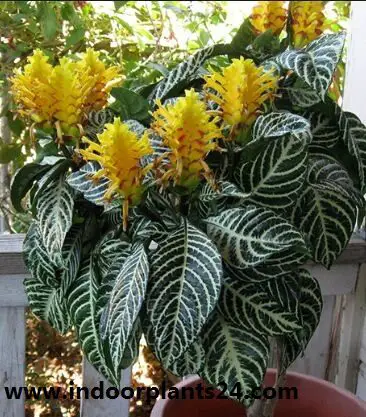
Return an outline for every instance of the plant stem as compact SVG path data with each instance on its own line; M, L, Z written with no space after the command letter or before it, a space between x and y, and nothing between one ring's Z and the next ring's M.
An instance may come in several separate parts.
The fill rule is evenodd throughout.
M262 399L256 399L253 404L247 411L246 415L248 416L246 417L261 417L263 414L263 410L265 403Z
M72 155L68 149L63 143L62 145L61 143L60 148L64 156L68 159L72 159Z
M266 400L262 399L256 399L251 407L247 411L247 417L274 417L275 408L277 403L277 396L275 398ZM283 387L285 383L286 373L283 367L283 351L282 342L279 338L275 340L272 340L276 343L271 343L272 349L275 353L277 370L275 383L273 387L276 393L277 394L279 387Z
M279 387L284 386L286 376L286 372L283 368L282 359L283 350L282 345L282 341L279 339L277 339L277 347L276 351L277 359L277 371L275 384L273 388L277 394ZM263 412L263 417L273 417L278 398L277 399L277 395L273 399L266 399Z

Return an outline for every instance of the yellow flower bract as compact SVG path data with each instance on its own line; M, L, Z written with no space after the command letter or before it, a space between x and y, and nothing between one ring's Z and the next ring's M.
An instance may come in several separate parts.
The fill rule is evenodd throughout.
M115 66L106 68L103 62L99 60L99 54L93 50L89 48L80 61L76 63L76 68L81 78L84 74L92 78L92 85L88 95L87 94L85 106L87 110L99 110L107 104L108 95L113 86L120 84L121 78L119 74L119 69Z
M270 72L266 71L261 67L257 67L252 60L242 58L238 59L233 59L232 64L225 68L222 73L213 71L205 78L206 82L205 87L208 99L212 100L220 106L222 113L222 117L227 124L233 126L239 125L244 126L250 126L255 120L260 112L264 102L272 96L277 86L277 77Z
M47 122L54 123L58 122L63 130L67 133L69 128L82 123L90 110L99 110L107 104L108 94L113 85L121 81L117 67L105 68L104 64L98 58L99 54L89 48L79 61L75 62L68 58L62 58L57 66L50 65L47 58L41 50L36 50L32 56L28 58L28 63L23 70L17 70L11 80L12 86L11 88L17 108L18 113L33 120L37 123Z
M36 50L32 56L28 58L29 63L24 68L24 73L19 69L15 71L15 76L11 79L12 85L12 91L15 101L18 106L17 110L20 115L29 116L36 122L41 122L49 119L52 112L50 100L44 101L45 97L49 97L51 93L49 86L49 81L51 77L53 70L52 66L48 62L48 58L40 50Z
M104 197L107 201L111 199L114 194L119 194L124 198L123 215L124 229L127 225L128 205L134 205L139 202L143 188L142 181L147 169L141 168L140 159L152 153L152 151L147 134L144 135L139 139L136 134L129 129L129 127L118 118L115 118L114 123L104 125L105 129L98 137L99 143L94 142L84 137L82 141L88 145L87 149L79 151L87 161L96 161L100 163L103 168L92 176L96 179L103 177L107 177L110 181L110 185Z
M294 46L301 48L321 35L328 26L325 23L325 16L323 10L323 2L319 1L294 1L291 6L292 26L293 38Z
M163 139L165 145L171 148L168 157L170 162L162 178L163 183L172 180L179 185L187 187L193 187L197 185L200 180L202 174L209 175L209 171L204 159L209 152L217 148L217 139L222 138L222 133L219 127L217 126L218 118L214 118L207 112L205 104L200 98L198 93L192 89L185 92L185 97L178 98L175 103L164 106L158 101L158 108L153 114L154 121L151 128Z
M285 7L285 1L259 1L257 5L253 8L250 20L257 33L263 33L268 30L271 29L274 34L278 35L283 29L286 22L287 16L287 11Z

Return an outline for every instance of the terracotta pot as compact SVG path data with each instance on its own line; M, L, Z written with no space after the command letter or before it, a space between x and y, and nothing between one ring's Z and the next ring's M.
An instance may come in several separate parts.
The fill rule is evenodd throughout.
M290 372L287 374L286 387L297 387L298 399L279 399L276 408L275 417L366 417L366 404L350 393L326 381L298 373ZM231 400L225 400L216 398L203 400L197 398L193 399L162 399L158 400L153 409L150 417L245 417L245 409L235 401ZM177 384L176 387L181 391L182 387L195 387L203 381L196 377L191 377ZM275 370L268 370L265 380L264 386L272 386L275 378ZM216 395L220 394L217 390Z

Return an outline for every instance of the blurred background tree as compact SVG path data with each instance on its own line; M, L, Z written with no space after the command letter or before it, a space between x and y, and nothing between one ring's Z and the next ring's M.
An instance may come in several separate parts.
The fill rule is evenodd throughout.
M256 3L255 1L236 2L232 1L30 1L1 1L0 6L0 97L0 231L23 232L27 229L29 221L27 214L14 213L9 201L9 188L12 175L33 153L23 123L13 117L11 100L8 93L8 81L16 68L22 67L33 50L38 48L44 51L53 63L64 55L76 55L90 47L98 50L106 63L120 66L126 78L124 86L133 90L138 90L157 81L166 74L169 69L196 50L217 42L228 42ZM28 313L27 322L27 384L35 386L58 386L66 388L69 380L74 379L75 383L81 385L81 354L72 332L63 337L59 335L45 323L39 321ZM176 382L165 374L146 347L142 345L139 360L134 367L132 384L140 386L154 384L159 386L164 378L170 383ZM42 417L74 417L78 415L79 402L66 400L54 401L45 400L27 403L27 416ZM333 31L346 30L350 6L350 1L336 1L327 3L327 15ZM332 95L338 99L342 94L345 65L344 60L340 63L332 88ZM142 402L131 401L131 417L149 416L151 407Z

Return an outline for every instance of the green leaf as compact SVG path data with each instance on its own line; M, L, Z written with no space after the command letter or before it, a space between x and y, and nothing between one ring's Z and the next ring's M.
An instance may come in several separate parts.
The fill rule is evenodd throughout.
M353 181L353 185L359 190L361 189L360 181L357 170L357 162L353 156L348 153L347 149L343 143L340 140L334 147L330 147L320 146L314 145L309 147L309 156L316 159L328 159L340 166L347 171L348 175L345 179L350 177Z
M42 243L40 232L37 224L34 220L27 233L23 246L23 254L25 263L32 277L24 279L25 289L32 312L41 319L46 321L60 333L65 333L69 330L70 322L68 311L66 307L64 293L61 284L62 272L50 257Z
M313 260L329 268L345 248L353 232L357 217L357 207L362 207L363 203L362 195L354 187L352 181L347 172L337 161L324 155L321 159L312 155L309 162L307 185L294 208L291 221L307 235L311 245Z
M58 147L53 138L43 137L45 138L40 138L37 140L36 147L36 155L35 162L42 164L44 164L45 159L51 156L60 157Z
M64 244L62 248L62 254L64 267L63 272L61 278L61 284L62 290L64 295L66 295L69 289L76 278L77 274L78 274L81 261L82 247L82 241L84 230L84 225L74 225L68 232L65 238Z
M276 54L281 51L281 44L278 36L273 34L273 32L270 28L255 38L252 43L247 49L247 50L251 57L261 62L268 58L272 58Z
M66 2L62 4L61 11L61 15L64 20L67 20L74 25L77 25L75 24L79 23L79 18L75 10L75 8L73 4L69 2Z
M130 243L122 240L114 235L116 235L114 229L104 235L97 245L93 252L96 258L98 266L102 279L105 279L111 267L114 263L116 259L130 249ZM119 204L119 211L121 211L121 207Z
M42 29L43 35L46 40L53 40L56 36L58 29L58 22L56 13L53 4L49 2L43 2L40 6L41 17L41 21L40 21Z
M252 161L246 163L242 163L236 170L234 174L241 189L250 196L245 200L258 205L276 210L293 206L296 201L297 197L303 186L306 176L308 155L306 142L302 143L294 136L284 137L271 141L266 147L256 154ZM244 148L243 154L247 153Z
M14 117L10 112L7 114L7 118L9 127L14 135L19 136L17 137L21 136L22 133L25 128L25 125L22 120L18 119L19 118L14 118Z
M244 21L233 38L231 44L232 47L234 51L241 52L245 51L246 48L253 42L255 38L255 34L254 29L251 23L249 18L248 18L244 20Z
M95 266L97 269L97 282L98 286L97 297L97 304L96 308L97 314L97 320L99 323L106 307L109 302L110 296L115 284L116 278L120 273L126 259L130 253L129 248L125 249L120 247L115 244L115 239L113 239L113 243L108 248L107 237L111 235L108 232L98 243L93 253L93 256L95 260ZM100 251L105 248L107 251L111 248L111 252L106 256L110 258L110 264L108 269L104 270L102 266L103 262L100 258ZM105 330L105 322L100 322L100 332L103 333Z
M167 97L170 92L178 85L184 81L188 81L194 78L202 65L209 58L214 55L215 49L213 46L211 46L200 50L190 57L185 61L176 66L171 72L158 83L149 96L149 100L151 103L158 99L162 100Z
M107 108L96 111L92 111L88 114L88 118L87 123L84 129L86 136L97 142L97 135L103 132L107 123L113 123L116 114L114 110L110 108Z
M154 41L154 37L152 33L150 33L150 31L146 29L142 26L140 25L136 25L135 28L135 33L136 33L141 36L138 38L138 42L139 40L141 46L145 46L146 45L148 41L153 42Z
M218 299L221 285L222 269L220 256L215 247L206 235L185 221L183 225L158 242L158 249L151 254L151 271L146 301L148 320L152 324L156 355L160 358L164 366L169 369L175 361L179 360L192 343L196 340L207 318L213 310Z
M58 163L66 160L65 157L57 155L49 155L51 156L47 156L43 157L41 163L40 161L40 165L49 165L53 166Z
M206 358L205 368L200 374L207 382L217 387L221 390L223 381L227 384L227 388L224 393L229 396L239 382L242 396L239 400L249 407L253 400L249 394L253 389L261 386L267 368L269 357L269 343L266 335L253 331L253 329L231 324L227 321L216 311L210 318L209 322L205 326L202 335ZM251 398L245 398L247 394Z
M19 212L24 212L22 205L22 201L28 192L32 187L35 181L51 168L50 166L43 166L39 164L29 163L17 171L12 181L10 194L11 202L15 210Z
M134 35L135 33L133 26L132 26L125 20L119 17L118 22L121 26L121 27L125 29L129 35Z
M175 375L182 377L189 375L198 374L203 370L205 363L205 352L200 338L189 346L186 352L175 362L171 366L169 370Z
M246 198L250 195L242 192L241 192L239 188L234 184L227 181L220 181L216 184L218 189L214 189L209 183L205 183L202 187L199 194L199 199L200 201L208 203L223 197L233 197L241 199Z
M114 1L114 5L115 11L119 11L120 8L124 6L124 5L128 3L128 1Z
M70 320L63 293L60 288L53 288L46 285L40 280L33 278L26 278L24 281L25 288L29 303L29 305L33 313L39 318L46 321L61 334L65 334L70 328Z
M233 277L226 277L218 306L221 314L233 325L246 328L251 328L255 331L271 336L281 335L287 333L291 333L302 328L301 324L298 317L298 306L295 289L298 286L296 276L289 275L275 279L270 279L262 283L247 283L238 280Z
M120 271L116 277L113 289L110 296L109 302L103 315L103 331L102 335L103 339L108 338L108 345L110 352L113 366L116 370L122 361L126 347L141 308L145 295L149 271L149 267L147 255L142 244L138 244L132 251L125 261Z
M149 117L149 112L150 108L147 100L138 94L132 91L122 87L112 88L111 95L117 100L113 105L114 109L119 112L123 120L133 119L136 120L143 120Z
M121 200L117 199L117 200L111 202L111 204L107 205L104 210L101 220L110 227L119 226L122 224L122 214L121 207L122 203Z
M248 205L241 208L229 209L215 217L211 217L206 220L208 237L215 242L225 261L234 267L243 269L257 266L262 264L270 259L281 263L281 259L287 255L290 248L297 258L301 258L307 250L302 235L288 222L267 208L262 208L252 205Z
M97 313L98 278L96 272L97 271L95 258L92 255L83 262L77 277L70 289L67 301L72 322L76 329L78 341L84 354L90 363L103 375L109 380L118 386L120 381L118 369L113 369L107 361L104 353L99 331L99 316Z
M339 125L341 133L341 138L347 147L350 154L356 158L358 171L363 193L365 193L366 187L366 128L357 116L349 112L341 112L339 119Z
M61 271L58 269L58 265L52 260L43 244L39 228L36 222L33 221L27 232L23 245L23 256L25 264L30 273L31 273L32 279L40 281L46 286L50 288L58 289L60 286Z
M227 181L219 181L217 184L218 188L217 190L213 189L212 185L208 183L204 183L199 193L198 198L198 210L201 218L206 218L217 214L224 210L226 207L228 197L239 199L243 199L248 198L249 194L244 193L237 187L233 184Z
M286 135L290 135L297 139L302 143L309 143L311 139L310 122L304 118L298 115L287 112L272 112L268 114L258 117L254 125L252 135L252 141L248 144L250 145L254 142L263 141L263 139L279 138Z
M138 318L135 323L129 338L127 341L123 355L120 364L120 369L125 369L129 367L137 360L139 353L140 342L142 335L142 329L141 324Z
M325 115L321 113L311 112L307 112L302 115L308 119L311 125L311 129L312 139L311 146L319 146L327 148L333 148L337 144L340 139L340 132L339 128L336 123Z
M148 218L144 216L137 215L133 217L130 223L130 233L134 242L149 240L152 236L156 236L163 233L161 224L158 224L152 221ZM164 230L165 234L167 232Z
M113 251L111 246L109 255L113 252L117 255L111 263L110 267L105 275L103 276L102 281L97 293L96 314L96 322L100 324L99 331L101 335L105 333L107 315L102 313L107 309L109 301L117 279L126 260L130 253L129 249L121 248L122 250L116 250L117 246L113 244L110 245L114 247ZM139 344L142 333L141 323L139 319L136 319L133 326L131 333L125 345L124 351L117 369L117 380L120 376L120 370L128 367L132 365L138 355L139 349ZM108 359L109 364L112 362L109 342L108 338L102 342L104 353ZM99 245L100 247L104 247L106 243L106 238L102 238L103 245ZM99 255L95 253L97 261Z
M148 68L150 68L158 72L162 75L164 76L168 75L169 71L165 66L159 63L155 62L150 62L146 64L147 69Z
M318 93L323 100L332 81L333 75L342 53L345 37L345 33L340 34L329 34L321 36L309 44L306 48L299 50L295 50L291 49L287 50L276 57L277 63L286 69L294 71L301 80Z
M136 133L137 136L140 137L143 135L146 130L145 126L143 125L139 122L137 120L129 119L124 122L128 127L129 129L135 133Z
M300 79L297 79L294 85L290 87L286 87L286 91L292 104L299 107L303 108L307 108L312 106L320 102L321 98L318 93L309 87L305 82Z
M68 159L61 159L52 166L41 178L35 185L33 194L31 200L32 208L32 212L36 213L37 208L37 204L39 197L43 195L44 192L54 180L57 180L69 169L72 162Z
M33 280L42 282L45 288L45 292L42 297L48 296L58 305L62 305L62 307L54 307L65 309L63 305L65 296L69 288L73 282L78 272L80 263L81 253L81 247L83 231L83 225L73 226L66 237L62 252L64 267L60 268L51 258L42 243L42 238L37 223L33 222L24 241L23 250L24 261L31 274ZM56 326L61 326L63 332L68 329L68 319L64 321L60 321ZM53 326L53 317L46 319ZM33 302L37 305L37 299ZM41 313L47 315L47 311ZM42 310L43 306L37 307ZM32 280L29 284L32 285ZM55 292L50 291L55 289ZM53 314L51 310L50 314Z
M288 368L291 364L305 349L318 325L320 318L323 305L321 291L317 280L312 277L309 272L304 269L300 269L298 273L300 285L299 306L299 313L301 317L303 328L291 334L283 336L283 347L284 351L282 364L284 369Z
M0 142L0 164L7 164L17 159L21 154L22 145L18 144L9 144Z
M170 366L169 371L175 375L182 377L189 375L196 374L202 371L204 366L205 360L205 354L200 336L197 340L192 343L180 358L179 358ZM156 354L156 343L154 335L154 329L150 322L146 319L146 314L143 319L143 329L145 337L147 344L152 351ZM158 360L161 359L157 356Z
M267 259L259 265L254 267L243 269L236 268L236 266L225 263L225 268L228 272L229 275L245 282L262 282L272 278L278 278L291 272L296 268L304 264L308 260L309 256L307 253L302 254L297 252L291 248L281 252L281 261L278 263L277 253Z
M70 188L65 181L65 174L50 182L39 197L37 201L37 219L39 226L43 243L51 258L58 264L63 264L62 259L62 249L65 237L72 224L74 201L72 193Z
M75 190L82 193L85 199L91 202L96 205L104 206L106 202L104 198L105 193L107 190L110 182L107 178L103 177L97 180L93 179L93 174L94 174L101 169L99 162L91 161L67 177L67 183Z
M76 44L83 40L85 35L85 28L80 26L75 28L74 28L66 39L66 46L67 48Z

